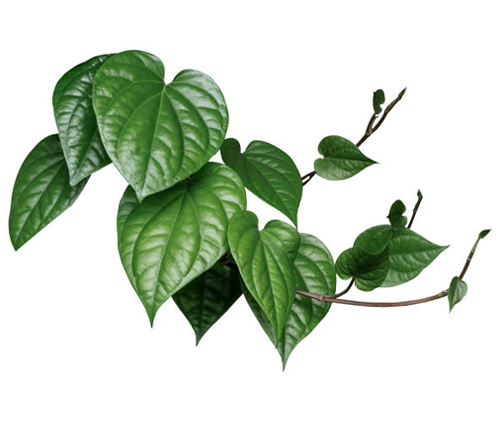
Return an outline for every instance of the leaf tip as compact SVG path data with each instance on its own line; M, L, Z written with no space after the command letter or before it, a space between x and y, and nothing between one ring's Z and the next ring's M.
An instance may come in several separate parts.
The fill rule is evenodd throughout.
M423 199L423 195L420 189L418 189L417 194L418 199L422 200Z
M484 229L486 230L482 230L479 234L478 236L479 238L480 239L484 239L491 231L491 229Z

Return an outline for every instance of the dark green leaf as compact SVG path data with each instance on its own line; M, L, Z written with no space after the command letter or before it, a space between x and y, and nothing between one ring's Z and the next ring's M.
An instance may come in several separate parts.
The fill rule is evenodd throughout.
M229 224L228 237L231 252L236 262L245 285L271 322L278 340L281 335L293 302L295 293L295 283L293 275L293 265L285 244L277 240L275 230L270 231L267 226L260 232L256 215L247 211L240 211L234 215Z
M373 107L376 114L380 114L382 112L382 108L381 105L385 103L385 95L383 91L384 90L378 89L380 90L375 91L373 95Z
M224 162L239 174L247 188L257 196L286 215L297 226L297 214L302 194L302 183L300 174L293 160L284 152L271 144L261 141L254 141L249 144L244 153L241 153L241 147L236 139L226 139L221 149L221 154Z
M464 281L459 279L458 277L454 277L451 282L448 293L449 306L450 312L451 312L455 305L463 299L467 293L467 285Z
M75 67L66 73L58 82L55 87L52 100L55 118L63 151L65 156L69 171L70 183L73 186L93 173L110 163L110 161L102 144L92 103L92 93L94 77L97 71L110 55L102 55L93 58Z
M394 230L391 225L379 225L366 230L357 237L354 243L354 247L359 249L364 252L373 255L379 255L387 248L391 239Z
M292 263L295 259L299 249L300 241L300 236L296 229L292 226L282 221L278 220L273 220L267 223L265 228L266 234L273 237L284 246L284 249Z
M430 242L421 236L408 229L402 229L400 230L395 230L389 245L389 270L382 286L386 287L398 285L406 282L416 277L425 268L443 251L448 247L439 246Z
M392 226L396 228L402 228L406 226L407 222L407 218L402 215L406 212L406 208L401 200L396 200L392 205L390 209L389 215L387 216Z
M167 299L200 275L214 266L228 249L227 236L227 229L229 221L235 212L246 207L246 200L244 187L239 177L232 169L220 164L208 163L204 168L194 175L189 182L183 182L168 190L149 197L139 204L132 189L128 187L120 204L118 215L118 244L122 263L133 286L145 307L152 324L156 311Z
M107 152L116 167L134 189L140 202L144 197L168 188L201 169L219 149L224 138L228 123L227 107L221 91L210 77L198 71L185 70L179 73L169 85L164 84L164 66L156 56L140 51L128 51L110 57L95 75L93 102L102 139Z
M316 172L319 176L329 180L342 180L353 176L369 166L376 163L376 162L366 157L353 143L346 139L339 136L328 136L321 141L318 148L319 153L325 157L315 160L314 167Z
M58 216L71 206L81 193L88 179L83 180L74 186L70 186L68 170L64 157L58 135L51 135L41 141L29 154L21 166L15 182L12 198L9 222L9 231L13 247L17 250Z
M357 248L353 247L343 252L338 258L336 264L337 274L343 279L355 278L355 283L357 288L364 291L370 291L381 286L387 276L389 269L389 258L388 247L380 255L372 255L364 252Z
M181 311L191 324L196 336L196 346L203 336L225 313L240 296L242 293L239 280L238 268L216 264L215 266L201 275L179 291L172 297Z
M479 237L481 239L483 239L490 233L491 229L486 229L488 230L484 230L480 232Z
M247 291L245 297L260 324L280 353L284 369L291 353L294 349L304 338L308 336L327 314L330 308L330 303L321 303L304 296L296 295L289 315L286 321L282 335L278 343L271 323L258 304ZM336 281L335 267L330 253L324 244L314 236L306 234L300 234L300 247L294 263L294 269L296 285L296 289L318 294L335 295Z

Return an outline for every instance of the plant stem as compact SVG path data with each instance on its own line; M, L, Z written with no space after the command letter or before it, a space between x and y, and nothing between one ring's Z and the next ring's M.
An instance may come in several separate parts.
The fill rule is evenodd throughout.
M371 117L369 121L364 135L358 142L355 146L359 147L380 127L387 117L389 113L394 107L402 98L407 88L400 92L397 98L387 105L379 121L375 124L376 119L378 118L378 114L374 113ZM303 186L304 186L317 174L314 170L302 176Z
M372 302L349 300L341 299L337 298L348 292L354 283L354 278L353 278L346 289L337 295L329 296L315 294L304 291L297 290L296 293L322 302L344 304L356 306L371 307L383 307L381 308L408 306L420 304L440 299L448 296L448 289L427 297L413 300L394 302ZM473 256L477 248L477 246L482 237L480 235L474 244L466 261L459 278L462 280L468 269Z
M407 228L409 229L411 228L421 203L423 199L423 196L420 190L418 190L417 194L418 198L416 203L413 209L412 217L411 218Z

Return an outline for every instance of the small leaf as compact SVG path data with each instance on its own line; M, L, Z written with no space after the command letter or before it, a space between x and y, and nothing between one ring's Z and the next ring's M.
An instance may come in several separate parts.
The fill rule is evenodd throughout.
M139 51L127 51L111 56L99 69L94 80L93 103L101 136L105 149L116 167L136 192L139 201L152 194L167 189L201 169L220 148L228 125L228 113L224 98L219 88L211 78L199 71L185 70L179 73L169 85L164 84L164 64L152 54Z
M451 312L455 305L463 299L467 293L467 289L468 289L467 285L464 281L459 279L458 277L454 277L451 282L448 293L449 307Z
M375 91L373 95L373 107L376 114L380 114L382 111L382 107L381 107L385 102L385 95L383 91L384 90L378 89L380 90Z
M258 304L253 298L248 291L244 289L245 298L257 319L272 342L277 347L281 357L284 369L291 353L302 340L309 335L329 311L331 304L318 302L305 296L296 295L289 315L285 324L281 339L277 342L273 327L269 320ZM306 234L300 234L300 247L294 262L296 289L318 294L335 295L336 281L335 267L330 253L324 244L314 236Z
M295 294L295 283L293 275L293 265L291 261L285 244L277 240L275 230L269 232L268 226L259 232L258 225L258 219L254 213L246 211L240 211L234 215L229 224L228 237L231 252L240 272L245 285L271 322L278 341L281 336L286 320L291 309Z
M401 100L405 93L407 89L405 87L398 95L397 99L398 101Z
M321 141L318 148L319 153L325 157L315 160L314 167L316 172L319 176L329 180L341 180L349 178L360 172L367 167L376 163L376 162L366 157L353 143L346 139L339 136L328 136Z
M491 229L488 229L484 230L480 232L478 237L481 239L483 239L490 233Z
M110 163L110 160L102 144L92 103L92 97L93 83L96 72L110 55L99 55L75 67L66 73L58 82L55 87L52 100L55 118L62 147L69 170L70 184L73 186L82 180Z
M398 285L406 282L418 276L439 254L445 250L448 246L439 246L430 242L416 233L408 229L403 229L399 230L395 230L389 245L389 270L382 286L388 287Z
M217 264L201 275L179 291L172 297L181 311L191 324L196 336L196 346L206 332L225 314L236 300L240 297L242 292L240 285L238 268Z
M120 204L118 215L118 245L121 259L130 281L146 309L152 325L157 310L170 297L203 273L213 267L216 263L228 250L227 229L229 221L235 212L246 207L246 200L244 187L238 175L230 168L218 163L208 163L204 168L195 174L189 182L183 182L170 189L149 197L139 204L132 189L128 187Z
M293 223L297 226L297 214L302 194L302 183L300 174L293 160L283 151L271 144L261 141L254 141L249 144L244 153L241 153L241 147L236 139L226 139L221 149L222 160L240 175L246 187L257 196L286 215Z
M357 237L354 243L354 247L361 250L366 253L373 255L379 255L387 248L391 239L394 230L391 225L379 225L366 230Z
M89 178L83 180L74 186L70 186L68 169L66 164L58 135L51 135L42 140L29 154L21 166L14 185L9 222L9 230L13 248L17 250L73 204L80 194Z
M357 288L364 291L370 291L381 286L387 276L389 269L389 258L388 247L380 255L372 255L364 252L357 248L353 247L343 252L338 258L336 264L337 274L343 279L355 278L355 283Z
M396 200L392 205L390 209L389 215L387 217L393 227L398 228L404 228L407 223L407 218L402 215L406 212L406 208L401 200Z

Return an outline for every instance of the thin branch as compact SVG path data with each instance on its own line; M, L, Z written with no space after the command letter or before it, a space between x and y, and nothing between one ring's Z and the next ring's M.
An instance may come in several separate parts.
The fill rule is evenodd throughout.
M411 218L407 228L409 229L411 228L421 203L423 199L423 196L420 190L418 190L417 195L418 198L416 203L413 209L412 217Z
M315 171L311 171L311 172L303 176L302 177L302 186L305 186L316 174L316 172Z
M355 279L356 278L352 278L347 287L343 291L339 293L334 295L333 297L337 299L338 298L344 295L349 292L353 285L354 285Z
M334 303L350 305L356 306L371 307L398 307L414 305L420 304L436 300L448 296L448 290L443 291L437 294L427 297L419 299L406 301L394 302L370 302L350 300L335 298L335 296L323 296L303 291L297 290L296 293L320 301L328 303Z

